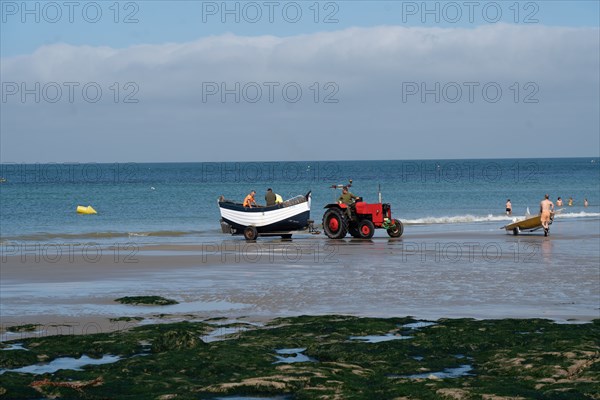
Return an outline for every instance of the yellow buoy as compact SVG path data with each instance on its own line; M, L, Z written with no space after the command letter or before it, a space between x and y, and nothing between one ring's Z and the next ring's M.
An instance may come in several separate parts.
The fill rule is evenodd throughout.
M86 206L88 207L80 206L81 205L77 206L77 213L84 214L97 214L96 210L90 205Z

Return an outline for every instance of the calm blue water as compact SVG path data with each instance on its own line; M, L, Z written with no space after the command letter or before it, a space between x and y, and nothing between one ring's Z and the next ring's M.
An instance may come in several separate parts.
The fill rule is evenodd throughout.
M393 215L408 224L446 230L465 224L497 227L509 220L503 215L506 198L511 198L514 215L523 215L528 207L534 214L544 193L549 193L553 202L560 195L565 202L563 217L599 219L600 215L600 160L596 158L569 159L446 160L410 161L281 162L257 163L79 164L2 164L0 174L5 180L0 186L0 233L3 243L14 241L79 240L110 241L140 238L148 242L193 241L199 237L220 237L219 214L216 200L220 195L241 201L251 189L257 190L260 203L268 186L286 199L313 190L312 218L320 223L323 207L341 193L329 187L333 184L343 184L353 179L352 192L372 202L377 201L377 192L380 184L384 202L391 203ZM77 205L91 205L98 211L98 215L78 215L75 211ZM574 198L574 206L566 207L568 197ZM583 208L584 197L588 199L589 207Z

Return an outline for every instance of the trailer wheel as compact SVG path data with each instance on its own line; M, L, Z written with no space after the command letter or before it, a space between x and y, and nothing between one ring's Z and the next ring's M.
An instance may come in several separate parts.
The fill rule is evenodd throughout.
M512 231L514 236L517 236L519 233L519 229L518 227L514 227Z
M326 235L331 239L340 239L345 237L348 231L348 223L343 213L343 211L337 208L330 208L324 213L323 218L323 228Z
M253 226L249 226L244 229L244 238L248 241L255 241L258 235L257 229Z
M365 239L369 239L373 237L375 228L373 223L369 220L365 219L358 223L358 232L361 238Z
M404 229L403 224L400 220L396 219L394 219L394 226L387 229L387 232L390 237L395 238L402 236L403 232Z

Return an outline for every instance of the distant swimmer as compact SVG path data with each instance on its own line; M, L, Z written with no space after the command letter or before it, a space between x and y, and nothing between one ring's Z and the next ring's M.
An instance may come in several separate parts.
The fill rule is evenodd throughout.
M257 204L255 200L255 194L256 194L255 190L252 190L245 198L243 202L243 207L247 207L252 208L253 204L255 206L257 206Z
M572 197L569 197L568 204L568 206L573 206L573 201Z
M507 199L506 206L506 215L510 216L511 214L512 216L512 205L510 199Z
M585 198L584 201L584 207L588 207L589 204L587 198Z
M551 218L552 213L554 210L554 204L549 199L549 194L545 194L545 199L540 202L540 206L541 222L544 229L544 236L548 236L549 230L549 226Z
M561 198L562 197L558 197L556 202L556 206L558 207L562 207L563 206L563 202Z

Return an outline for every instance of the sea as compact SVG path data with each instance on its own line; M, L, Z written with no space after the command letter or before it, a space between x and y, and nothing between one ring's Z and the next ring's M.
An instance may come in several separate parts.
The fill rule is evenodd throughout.
M4 163L0 165L0 239L3 246L18 243L87 242L109 245L116 243L158 244L163 243L196 243L222 237L217 200L220 196L240 201L252 190L256 190L258 202L264 202L264 194L269 187L285 199L312 192L311 217L317 225L321 223L324 206L339 197L341 191L332 187L351 183L350 191L370 202L377 202L381 193L382 202L391 204L393 216L405 224L405 234L463 231L495 232L516 217L537 213L545 193L554 201L561 196L565 205L556 221L586 221L585 228L596 234L600 229L600 159L595 157L582 158L347 161L136 163L62 163L40 164ZM85 215L75 212L78 205L94 207L98 214ZM508 217L504 211L507 198L512 201L513 215ZM567 205L570 197L573 201L572 206Z

